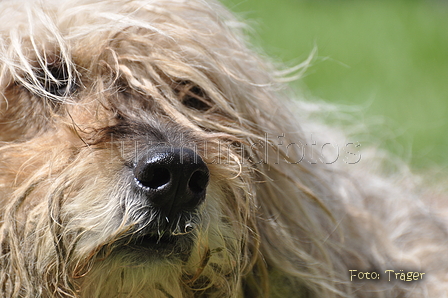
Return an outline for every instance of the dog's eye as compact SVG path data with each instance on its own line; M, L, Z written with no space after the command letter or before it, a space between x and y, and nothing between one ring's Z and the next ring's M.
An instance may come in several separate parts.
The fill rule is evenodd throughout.
M34 93L40 96L46 97L50 94L56 97L62 97L67 96L74 92L76 87L76 83L75 78L66 63L58 60L53 61L55 62L49 62L43 67L39 69L34 72L33 77L29 77L27 80L30 85L26 84L27 88Z
M213 104L202 89L195 85L191 83L187 83L183 82L185 83L178 84L175 89L177 92L178 97L183 104L187 107L195 110L204 112L209 110L212 108Z
M69 74L67 67L64 63L59 64L56 63L52 64L47 64L47 71L43 71L39 78L42 84L46 91L56 96L66 96L74 91L75 83L73 79Z

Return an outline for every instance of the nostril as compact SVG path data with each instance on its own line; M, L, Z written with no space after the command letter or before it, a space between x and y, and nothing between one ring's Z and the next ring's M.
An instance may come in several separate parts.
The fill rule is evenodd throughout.
M207 173L203 171L197 170L192 174L188 183L188 186L191 191L198 194L202 192L206 189L208 183L209 177Z
M169 183L171 178L171 176L170 172L167 168L161 167L157 167L153 168L149 166L144 169L146 170L140 172L140 175L137 175L137 179L143 186L148 187L152 189L156 189L165 185Z
M201 157L196 154L193 150L186 148L155 147L149 150L140 157L133 170L134 182L132 185L137 196L141 196L152 207L156 208L162 212L165 216L171 218L176 216L180 211L185 210L191 211L202 203L205 199L206 191L209 181L209 170Z

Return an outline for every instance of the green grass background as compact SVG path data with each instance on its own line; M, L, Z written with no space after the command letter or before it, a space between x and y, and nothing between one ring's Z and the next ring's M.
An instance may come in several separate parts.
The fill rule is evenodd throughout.
M378 125L371 125L373 134L381 138L383 147L409 161L416 168L429 168L435 165L447 169L448 161L448 1L398 0L391 1L341 0L224 0L224 4L248 21L255 30L254 41L263 48L264 52L273 57L275 61L281 61L290 66L306 59L313 49L317 47L317 53L311 67L300 81L294 83L312 97L345 105L361 106L364 120Z

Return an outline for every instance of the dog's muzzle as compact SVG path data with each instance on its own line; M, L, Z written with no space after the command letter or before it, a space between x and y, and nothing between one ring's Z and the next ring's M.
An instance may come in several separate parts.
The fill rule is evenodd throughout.
M185 255L193 245L195 227L199 220L199 206L204 202L206 195L206 189L209 182L209 170L202 158L192 150L187 148L153 147L140 156L134 164L132 169L133 173L132 191L139 202L137 211L133 217L137 224L127 237L123 240L124 248L128 248L152 252L156 255L169 255L173 256L181 254Z
M133 172L136 192L142 195L152 207L158 209L161 213L168 221L175 220L180 212L192 212L205 200L206 190L209 180L209 171L206 165L199 155L190 149L186 148L157 147L151 149L138 159Z

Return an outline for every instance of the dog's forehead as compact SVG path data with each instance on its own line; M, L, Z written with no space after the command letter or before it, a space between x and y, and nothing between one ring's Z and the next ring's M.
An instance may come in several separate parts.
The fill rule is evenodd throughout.
M222 15L212 14L213 7L204 7L205 2L198 1L168 1L161 0L157 1L116 1L112 0L106 1L93 0L77 1L71 1L63 0L59 1L9 0L0 1L0 15L2 43L14 42L15 38L19 37L24 40L32 38L34 50L43 50L41 44L52 43L60 45L64 44L80 50L104 49L102 42L107 42L113 39L120 39L119 32L128 35L132 32L153 37L153 46L166 47L170 44L178 44L193 38L197 40L202 34L213 38L222 30L221 25L229 25L224 20ZM120 41L141 44L141 40L128 36ZM219 40L214 40L217 45Z
M14 18L6 17L0 30L3 57L1 66L4 72L11 72L12 76L2 75L2 80L17 79L28 89L37 89L42 77L46 80L42 85L54 81L57 85L69 75L81 75L84 84L99 84L95 80L99 78L116 82L118 77L124 78L127 83L139 91L144 87L161 85L159 80L170 81L177 85L192 81L197 85L213 87L223 83L235 68L227 58L233 54L223 51L231 48L236 52L242 49L237 41L227 37L228 33L222 17L214 14L200 1L189 1L188 5L182 1L171 1L169 6L162 1L84 1L74 3L74 1L50 1L44 4L39 1L20 2L6 1L0 3L2 15L12 14ZM213 83L209 78L213 75ZM10 19L21 20L16 22Z
M0 86L6 100L0 99L1 140L11 140L26 136L33 137L44 129L48 130L55 121L64 117L63 123L77 126L88 126L97 129L114 125L118 120L151 118L156 114L191 130L246 134L239 129L242 123L249 126L264 125L259 115L277 110L274 102L269 100L273 79L266 70L271 66L264 63L246 47L238 32L238 22L215 2L193 1L90 1L63 1L37 1L0 1L0 11L11 14L21 22L6 21L0 30L1 39Z

